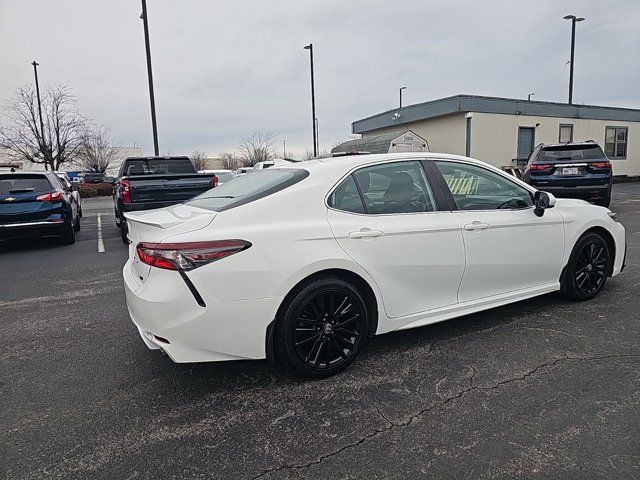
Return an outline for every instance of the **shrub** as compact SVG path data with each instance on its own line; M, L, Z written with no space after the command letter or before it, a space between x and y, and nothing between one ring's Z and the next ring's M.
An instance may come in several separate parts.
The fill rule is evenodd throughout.
M113 192L113 187L111 184L107 183L101 183L96 186L98 196L111 196Z
M98 196L98 192L95 188L87 186L82 186L80 190L80 197L83 198L90 198Z

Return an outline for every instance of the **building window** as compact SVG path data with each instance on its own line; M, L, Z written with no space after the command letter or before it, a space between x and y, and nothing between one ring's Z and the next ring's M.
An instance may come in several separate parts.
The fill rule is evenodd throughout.
M568 143L573 142L573 124L560 124L559 129L559 143Z
M627 154L627 149L628 127L611 127L607 126L605 133L605 153L609 159L625 159Z

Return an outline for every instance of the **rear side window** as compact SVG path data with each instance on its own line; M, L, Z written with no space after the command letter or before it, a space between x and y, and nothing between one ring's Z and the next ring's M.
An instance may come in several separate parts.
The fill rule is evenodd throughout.
M2 194L36 192L47 192L52 190L52 187L48 179L43 175L24 175L16 174L14 175L4 175L0 176L0 194Z
M185 203L192 206L220 212L226 210L255 201L287 188L299 182L308 176L309 172L303 169L281 169L277 168L258 170L238 177L229 182L209 190Z
M339 185L330 196L327 204L334 209L355 213L364 213L364 207L352 175L351 175Z
M328 202L329 206L341 210L355 213L378 214L400 214L409 213L432 212L436 210L435 199L422 167L419 161L404 161L379 164L361 168L356 171L339 185L330 196Z
M563 162L590 161L601 160L605 158L604 154L601 149L596 143L592 145L578 146L570 146L548 147L542 149L537 161L542 162Z

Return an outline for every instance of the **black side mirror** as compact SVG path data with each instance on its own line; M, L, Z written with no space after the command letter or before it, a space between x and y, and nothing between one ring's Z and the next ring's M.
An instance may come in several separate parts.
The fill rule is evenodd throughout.
M72 185L71 183L70 191L75 192L79 191L80 189L78 185L79 184L74 183Z
M540 191L536 191L534 195L534 214L539 217L543 217L545 209L549 208L553 206L550 197L546 192Z

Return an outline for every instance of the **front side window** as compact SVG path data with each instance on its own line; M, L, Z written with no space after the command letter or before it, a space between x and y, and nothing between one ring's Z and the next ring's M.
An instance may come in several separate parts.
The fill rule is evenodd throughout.
M571 124L560 124L559 129L559 142L562 143L568 143L573 141L573 125Z
M453 196L459 210L521 209L533 206L532 194L526 189L506 178L482 167L462 163L442 161L436 161L435 164L443 176Z
M628 127L606 127L605 136L605 153L609 159L626 159L627 147Z

